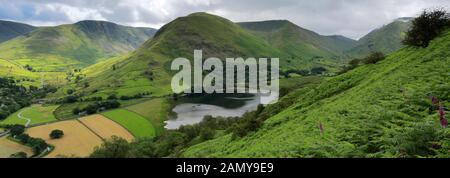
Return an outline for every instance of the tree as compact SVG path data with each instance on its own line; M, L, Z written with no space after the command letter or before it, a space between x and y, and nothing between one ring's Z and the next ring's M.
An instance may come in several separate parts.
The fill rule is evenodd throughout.
M373 53L364 59L364 63L367 64L375 64L385 59L385 55L383 53L379 52L375 52Z
M25 127L22 125L13 125L12 127L11 125L10 132L12 136L17 136L23 134L25 130Z
M72 89L68 89L67 92L68 95L70 95L74 93L74 90Z
M360 64L361 60L359 59L354 59L350 61L349 64L351 67L351 68L355 68Z
M105 141L100 147L96 147L90 157L95 158L124 158L128 157L130 150L130 145L125 139L117 137L118 136L114 136L109 140Z
M200 132L200 138L203 140L209 140L214 138L215 132L211 129L207 127L208 128L203 128Z
M118 98L115 94L111 94L113 95L108 96L107 100L117 100Z
M10 158L27 158L27 154L24 152L17 152L19 153L15 153L11 155L10 154Z
M323 67L316 67L311 69L311 73L317 75L318 74L322 74L327 71L327 69Z
M24 133L19 135L15 138L18 139L21 143L26 144L30 141L31 137L27 134Z
M41 153L47 149L48 145L45 141L39 138L31 138L29 142L29 144L32 148L35 155L36 153L36 155Z
M70 96L66 96L63 101L63 102L68 103L73 103L77 102L78 98L78 97L71 95Z
M55 129L57 130L53 130L49 135L51 139L58 139L63 137L64 136L64 132L61 130L59 130Z
M76 115L77 115L81 112L83 111L79 109L81 108L76 107L78 108L74 108L73 110L73 114Z
M405 45L421 47L427 47L429 44L429 42L441 34L445 30L450 26L450 16L445 10L441 9L436 9L430 11L424 10L421 15L413 20L411 29L407 32L406 36L403 42Z
M0 109L0 120L4 120L5 119L8 117L9 113L7 113L7 112Z

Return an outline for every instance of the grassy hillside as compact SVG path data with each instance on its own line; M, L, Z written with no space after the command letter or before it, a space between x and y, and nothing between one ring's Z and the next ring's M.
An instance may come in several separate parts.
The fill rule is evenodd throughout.
M64 71L69 68L81 67L96 63L101 59L125 53L129 51L133 50L153 35L154 30L145 28L136 28L121 26L113 23L100 21L82 21L75 24L57 26L55 27L43 27L21 36L0 44L0 58L14 61L22 66L29 65L36 71Z
M438 98L448 114L450 106L450 78L448 68L450 64L450 31L447 31L442 37L435 39L428 48L405 48L388 56L385 60L375 64L363 65L349 72L325 81L314 89L297 91L297 102L280 113L266 120L261 128L257 131L241 138L232 139L230 134L194 146L184 151L184 156L189 157L417 157L428 156L449 157L450 143L450 133L448 129L440 126L437 110L430 100L430 95Z
M19 84L26 86L31 86L29 85L37 86L41 86L43 81L45 85L60 86L64 85L67 82L63 79L67 76L64 72L33 72L26 69L15 61L8 60L0 58L0 76L7 77L11 77L15 79Z
M272 21L252 22L237 23L242 27L256 35L264 39L273 47L288 55L289 60L294 64L301 63L301 65L296 65L296 67L305 68L320 64L326 61L330 61L335 63L339 56L342 56L344 51L348 50L355 45L356 41L342 36L323 36L311 31L302 28L286 20L276 20Z
M162 27L156 34L153 39L148 41L135 51L125 55L101 62L82 70L86 78L83 82L87 82L91 85L85 89L80 85L73 84L69 87L75 88L81 93L88 95L106 96L110 94L123 95L131 95L142 92L149 92L156 96L166 95L171 93L170 86L172 72L170 70L171 61L176 58L183 57L193 60L193 53L195 49L203 49L203 59L210 57L217 57L224 59L227 57L280 57L280 62L282 66L290 66L281 52L273 48L265 41L241 28L229 20L216 16L203 13L196 13L188 16L179 18Z
M411 18L401 18L389 24L375 30L363 37L358 41L357 46L348 51L348 54L354 56L359 57L363 57L373 52L382 52L388 54L398 50L404 47L402 42L407 32L411 25Z
M19 23L7 21L4 21L0 20L0 43L14 38L18 36L23 35L30 32L31 31L36 29L37 28L26 24Z

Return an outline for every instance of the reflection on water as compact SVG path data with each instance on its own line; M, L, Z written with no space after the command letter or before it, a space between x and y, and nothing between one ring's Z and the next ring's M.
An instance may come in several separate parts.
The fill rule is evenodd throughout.
M261 102L261 95L257 94L212 94L214 95L192 96L183 98L178 101L175 106L172 110L176 115L165 122L166 124L165 129L176 129L183 125L189 125L201 122L204 116L210 115L215 117L219 116L226 117L238 117L249 111L254 111ZM271 100L271 98L263 98L266 100Z

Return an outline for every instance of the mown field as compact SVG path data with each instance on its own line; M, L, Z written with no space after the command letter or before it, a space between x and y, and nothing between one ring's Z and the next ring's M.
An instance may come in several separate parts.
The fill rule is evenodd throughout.
M27 156L29 156L33 155L33 152L31 148L20 144L7 139L7 137L4 137L0 138L0 158L7 158L12 154L19 152L23 152L27 153Z
M44 125L27 129L26 133L32 137L44 139L48 144L55 146L54 150L45 157L52 158L62 156L73 156L84 157L89 155L94 150L95 146L101 145L102 139L92 132L86 127L77 120L70 120L68 121L63 121L46 125ZM49 135L51 131L56 129L62 130L64 133L64 137L60 139L50 139Z
M121 125L129 131L136 137L138 138L147 137L154 137L156 134L155 128L151 122L145 118L133 112L123 109L117 109L115 110L114 110L102 113L102 115L116 122Z
M101 115L96 114L96 115L87 116L79 119L80 122L103 139L109 139L113 136L116 136L124 139L128 141L132 141L134 139L133 135L124 128L115 122Z
M57 121L53 113L58 106L59 105L52 105L48 106L40 105L36 104L26 108L24 108L11 115L6 119L0 122L0 124L18 124L22 125L26 124L27 120L19 118L18 116L21 112L22 113L22 117L26 118L31 119L30 125L31 124L36 124L49 122L53 121Z

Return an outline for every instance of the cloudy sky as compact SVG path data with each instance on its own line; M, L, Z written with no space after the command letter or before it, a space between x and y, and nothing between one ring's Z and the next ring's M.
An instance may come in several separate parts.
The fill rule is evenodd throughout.
M357 39L374 29L400 17L415 16L424 8L444 7L449 10L450 0L184 0L63 0L0 0L0 19L22 22L40 26L56 25L76 22L82 20L105 20L129 26L141 26L158 28L177 17L200 11L207 12L222 16L236 22L281 19L287 19L303 27L325 35L338 34Z

